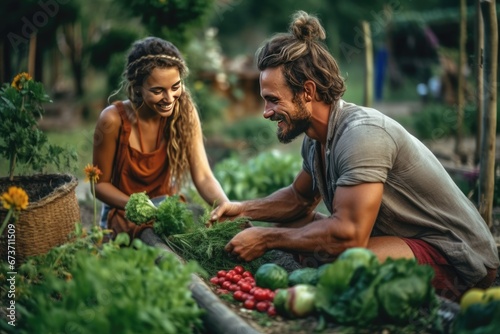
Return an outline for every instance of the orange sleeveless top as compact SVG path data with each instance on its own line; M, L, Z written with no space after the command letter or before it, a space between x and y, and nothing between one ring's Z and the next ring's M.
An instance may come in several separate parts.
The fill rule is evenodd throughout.
M165 133L167 118L162 117L155 151L146 153L137 150L131 147L129 143L129 139L132 127L129 119L125 111L125 105L121 102L116 102L115 105L120 115L122 124L118 141L112 178L112 184L127 195L131 195L133 193L146 191L147 195L151 198L164 195L172 195L174 191L170 185L170 171L165 144L160 145ZM125 232L132 238L138 237L145 228L152 227L152 224L144 224L139 226L124 217L124 210L112 208L108 215L108 228L113 230L114 238L118 233Z

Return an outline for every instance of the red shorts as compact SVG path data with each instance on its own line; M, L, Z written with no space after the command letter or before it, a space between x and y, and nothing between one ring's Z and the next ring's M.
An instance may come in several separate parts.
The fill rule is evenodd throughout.
M419 264L425 264L429 265L434 269L435 275L432 281L432 284L436 290L436 294L442 297L453 301L458 302L463 293L469 289L475 287L484 289L490 287L496 278L497 269L488 269L487 274L483 279L474 286L468 286L458 274L454 268L447 260L439 250L423 240L417 239L402 238L410 248L412 251Z

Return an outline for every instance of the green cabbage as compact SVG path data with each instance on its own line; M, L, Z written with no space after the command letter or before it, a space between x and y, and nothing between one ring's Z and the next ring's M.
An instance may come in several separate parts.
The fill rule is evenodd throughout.
M430 283L434 275L434 271L430 266L424 265L418 265L416 261L400 259L396 260L389 259L380 271L379 276L383 276L377 290L377 297L385 314L392 322L399 323L405 323L419 317L420 308L429 305L435 297L434 291Z
M438 301L431 283L434 273L431 267L424 265L420 265L413 259L387 259L384 263L380 263L367 257L368 261L358 261L344 255L325 267L319 275L317 290L316 308L324 315L341 325L367 326L383 323L400 325L435 324L437 320Z
M146 192L132 193L125 207L125 218L139 225L146 223L156 218L157 213L157 209L153 202L150 199Z

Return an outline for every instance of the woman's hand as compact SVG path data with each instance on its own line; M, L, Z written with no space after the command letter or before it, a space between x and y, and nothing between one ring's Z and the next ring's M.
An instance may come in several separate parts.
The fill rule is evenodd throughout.
M220 221L229 220L233 220L237 218L242 217L244 209L243 204L239 202L223 202L211 212L209 220L206 225L211 227L215 223Z

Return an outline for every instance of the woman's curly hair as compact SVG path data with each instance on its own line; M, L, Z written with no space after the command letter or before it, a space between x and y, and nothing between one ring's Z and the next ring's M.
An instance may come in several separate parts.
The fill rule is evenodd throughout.
M180 52L172 43L156 37L147 37L134 43L128 55L123 84L128 97L136 110L143 102L142 97L136 93L136 87L141 86L155 68L164 68L177 67L182 80L186 78L189 72ZM168 118L167 125L164 134L167 144L167 154L170 170L172 191L177 191L185 181L189 171L189 159L192 149L192 141L194 137L194 133L197 109L188 89L183 84L183 91L174 108L172 116Z
M326 38L326 34L317 17L310 15L303 11L297 11L293 16L291 24L287 33L281 33L277 34L263 44L256 52L256 62L260 71L281 66L287 84L295 95L303 90L303 85L306 80L311 80L315 82L320 100L328 104L332 104L343 96L346 88L337 63L322 41Z

